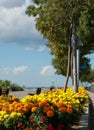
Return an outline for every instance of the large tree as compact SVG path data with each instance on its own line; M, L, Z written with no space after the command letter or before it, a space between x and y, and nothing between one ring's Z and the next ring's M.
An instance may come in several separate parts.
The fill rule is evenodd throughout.
M33 1L32 5L28 6L26 12L29 16L33 15L35 17L36 23L36 28L39 32L40 31L44 38L48 39L48 41L47 45L50 49L51 50L51 54L55 56L54 57L52 62L53 66L57 69L56 73L64 75L66 75L68 56L68 54L67 53L69 49L69 57L71 53L71 46L72 48L71 39L73 26L75 26L75 36L80 38L79 39L82 41L83 44L80 49L81 49L81 55L80 53L81 58L80 58L87 66L86 72L87 71L88 71L90 67L90 64L88 58L85 57L86 55L94 52L94 37L93 39L94 33L94 0L31 0ZM71 58L72 57L68 58L71 59ZM70 68L70 63L69 66Z

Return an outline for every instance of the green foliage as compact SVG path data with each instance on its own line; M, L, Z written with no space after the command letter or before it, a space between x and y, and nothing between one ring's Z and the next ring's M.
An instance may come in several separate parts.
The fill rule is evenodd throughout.
M23 91L24 89L20 86L14 84L13 86L12 84L10 90L13 91Z
M90 83L94 82L94 69L87 70L90 71L85 74L84 75L81 79L82 81L86 82L86 81ZM83 72L84 74L84 71Z
M82 63L82 60L84 64L87 63L88 68L85 70L83 74L89 72L90 64L90 62L88 58L85 58L85 55L89 54L94 52L94 9L94 0L70 0L62 0L64 1L58 0L33 0L33 5L31 5L27 8L26 13L27 15L32 16L30 15L35 16L36 22L36 28L39 32L40 31L44 38L48 39L48 41L47 45L50 49L51 50L51 54L55 56L54 57L52 61L52 64L57 71L55 72L58 74L66 75L68 56L67 57L68 47L68 43L70 42L71 34L71 27L73 23L74 22L76 26L76 34L82 42L83 44L80 49L81 50L80 59Z
M10 81L6 80L0 80L0 87L3 88L10 88Z
M3 90L3 88L7 88L12 91L23 91L25 89L23 87L18 85L14 83L10 83L12 82L8 80L0 80L0 86ZM25 87L25 86L24 85L24 87Z

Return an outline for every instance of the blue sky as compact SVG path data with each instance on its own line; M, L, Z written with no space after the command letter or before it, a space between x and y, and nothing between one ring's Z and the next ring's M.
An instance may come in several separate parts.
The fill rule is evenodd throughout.
M20 85L24 85L27 87L48 87L52 85L53 84L58 87L60 87L64 85L65 78L64 76L56 75L55 73L55 69L51 66L51 61L53 57L54 56L50 55L50 51L46 46L45 44L46 42L35 28L35 24L34 19L33 17L28 17L25 13L26 8L30 3L31 0L6 0L0 0L0 78L1 80L5 80L5 79L9 80L13 83L16 83ZM94 55L89 57L92 58L91 64L94 69L93 58ZM70 80L69 85L71 85L71 81Z

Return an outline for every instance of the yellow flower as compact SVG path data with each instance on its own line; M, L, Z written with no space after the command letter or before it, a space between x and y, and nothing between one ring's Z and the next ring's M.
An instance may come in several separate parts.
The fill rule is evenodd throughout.
M3 119L2 115L1 117L0 115L0 121L4 120Z
M22 117L22 113L18 112L17 115L17 117Z
M11 118L13 118L17 117L17 113L16 112L12 112L10 115Z
M5 119L9 117L9 114L5 114L4 117Z

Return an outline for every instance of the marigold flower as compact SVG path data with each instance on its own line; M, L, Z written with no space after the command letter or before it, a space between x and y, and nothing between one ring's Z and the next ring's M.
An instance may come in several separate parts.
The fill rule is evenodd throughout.
M57 105L57 107L62 107L66 105L61 102L59 102L55 105Z
M28 108L31 109L33 105L33 103L28 103Z
M32 112L36 112L37 111L37 107L33 107L31 110Z
M10 110L6 107L4 107L3 106L2 111L8 112Z
M14 118L17 117L17 113L16 112L12 112L10 115L10 117Z
M47 101L41 101L40 103L39 101L39 106L45 106L49 105Z
M22 113L18 112L17 115L17 117L22 117Z
M44 113L47 113L49 111L49 107L44 107L43 110Z
M60 110L59 111L63 113L67 112L66 111L66 107L62 107L58 109Z
M22 112L26 113L28 110L28 108L23 107L22 110Z
M71 114L73 112L72 109L73 108L67 108L67 112Z
M17 97L13 96L12 99L14 101L18 100L17 99Z
M33 104L32 107L37 107L38 105L37 101L36 103Z
M9 117L9 114L5 114L4 117L5 119Z
M9 107L9 111L11 112L14 111L15 108L13 107Z
M54 116L54 112L50 110L47 112L47 116L50 117Z

